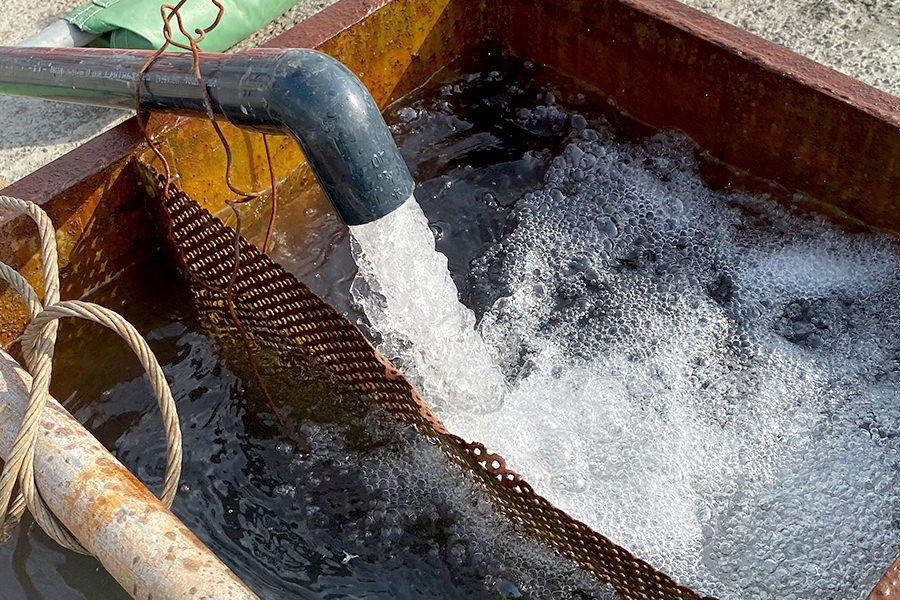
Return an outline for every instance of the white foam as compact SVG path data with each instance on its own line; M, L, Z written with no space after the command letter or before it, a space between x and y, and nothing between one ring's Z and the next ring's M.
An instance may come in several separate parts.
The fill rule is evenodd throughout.
M445 398L452 398L454 404L473 414L482 414L497 410L502 403L506 384L479 335L474 331L475 319L472 313L458 301L457 291L448 271L446 257L435 250L434 239L425 217L415 198L411 198L399 208L376 222L350 228L356 257L362 276L356 279L351 290L354 300L362 306L371 325L383 338L380 348L387 356L407 369L420 390L430 398L435 409L443 408Z
M797 217L762 198L709 191L697 176L689 144L676 136L658 136L639 146L614 143L600 131L585 129L580 119L563 154L555 158L542 187L518 200L514 231L474 263L472 277L506 289L479 324L483 340L472 332L473 317L458 313L455 290L420 214L400 213L402 224L378 222L366 233L361 274L378 294L379 303L358 295L387 352L419 381L436 412L455 434L488 444L555 504L682 581L721 598L863 598L900 547L900 418L896 417L900 387L900 249L886 236L845 234L820 220ZM499 368L509 377L509 392L494 376Z

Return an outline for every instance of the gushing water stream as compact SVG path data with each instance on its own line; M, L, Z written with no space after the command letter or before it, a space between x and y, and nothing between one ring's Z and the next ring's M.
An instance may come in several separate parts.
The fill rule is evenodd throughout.
M455 407L477 414L494 412L500 408L506 389L505 379L493 361L489 349L475 329L475 318L472 311L459 302L456 287L447 268L447 258L435 249L434 239L427 220L415 198L411 197L397 210L373 223L351 227L351 235L357 246L357 263L364 276L356 279L351 289L354 299L362 306L372 327L385 336L381 346L408 369L420 390L427 395L437 410L451 400Z

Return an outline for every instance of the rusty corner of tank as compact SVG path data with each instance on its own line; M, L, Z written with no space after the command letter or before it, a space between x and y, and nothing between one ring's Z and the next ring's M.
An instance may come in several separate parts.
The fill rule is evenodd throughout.
M900 600L900 556L898 556L879 581L867 597L867 600Z

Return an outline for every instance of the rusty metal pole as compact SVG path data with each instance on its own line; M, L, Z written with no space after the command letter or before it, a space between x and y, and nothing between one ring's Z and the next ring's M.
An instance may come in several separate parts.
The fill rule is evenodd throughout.
M52 399L47 403L35 452L35 470L38 487L46 503L86 549L91 552L132 597L138 600L260 600L205 545L58 403ZM31 377L7 354L0 349L0 455L5 457L11 448L27 404Z

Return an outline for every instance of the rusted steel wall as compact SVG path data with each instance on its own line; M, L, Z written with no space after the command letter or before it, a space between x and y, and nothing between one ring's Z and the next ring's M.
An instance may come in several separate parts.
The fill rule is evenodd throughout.
M212 600L226 598L233 600L259 600L252 592L87 431L68 414L54 399L47 404L35 450L35 474L41 495L54 513L76 537L103 565L132 597L141 600ZM26 407L30 388L30 376L5 352L0 351L0 454L5 457L11 449Z
M172 173L176 177L180 187L206 208L214 212L225 208L224 201L236 198L228 188L225 178L226 157L224 148L208 120L180 117L176 126L155 134L154 140L169 163ZM267 161L261 134L234 126L221 119L219 123L233 155L232 181L238 189L251 191L267 189L270 185ZM291 179L305 161L294 138L278 135L269 135L269 143L276 183L280 187L286 180ZM160 170L162 166L151 150L143 143L135 149L137 159ZM143 193L140 202L146 202L149 196ZM305 169L310 178L312 173Z
M140 203L134 192L135 179L127 168L130 152L139 138L132 120L79 148L77 158L67 155L4 189L4 194L35 202L43 207L57 228L63 298L77 297L140 258L153 248L154 242L148 230L140 221ZM0 260L18 269L41 294L42 288L39 240L33 222L28 218L0 212ZM6 344L22 333L28 315L18 294L4 284L0 284L0 343Z
M900 232L900 197L895 191L900 188L900 100L764 40L672 0L510 0L490 5L490 34L507 41L518 55L553 67L594 86L613 97L620 108L655 127L681 129L718 159L834 206L872 226Z
M479 0L342 0L267 43L266 47L299 47L316 48L339 59L358 75L369 89L379 106L383 107L423 84L434 73L484 37L486 23L486 3Z

